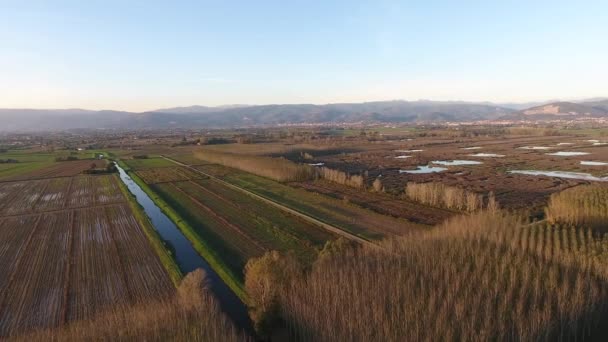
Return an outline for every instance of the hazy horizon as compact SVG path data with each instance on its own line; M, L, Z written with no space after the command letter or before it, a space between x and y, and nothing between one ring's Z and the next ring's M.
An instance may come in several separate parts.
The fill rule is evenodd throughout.
M297 4L271 1L262 3L221 3L184 1L161 4L126 4L117 1L77 3L24 1L0 3L0 75L0 108L58 109L71 108L122 110L136 112L194 105L215 106L230 104L317 104L386 101L391 99L507 103L543 102L552 99L582 99L606 96L608 48L601 44L608 34L608 26L604 18L608 5L600 1L586 1L584 5L567 1L553 1L461 4L445 1L403 4L395 1L325 2L316 1Z
M608 100L608 96L599 96L597 97L573 98L561 99L563 98L552 98L542 99L535 101L510 101L500 102L486 101L450 100L414 99L410 100L406 99L373 99L361 101L343 102L332 102L310 103L303 102L299 103L262 103L258 104L230 103L214 105L200 104L188 104L157 108L152 108L144 110L131 110L112 108L95 108L69 107L57 107L53 108L45 107L0 107L3 110L30 110L67 111L72 110L76 111L80 110L85 111L120 111L136 113L141 113L153 111L161 111L165 109L187 108L194 107L221 108L236 107L271 106L275 105L279 106L284 105L316 105L321 106L325 105L346 104L356 104L386 102L432 102L476 104L488 104L508 107L508 105L525 105L530 104L534 105L538 103L567 102L575 102L573 103L602 100L600 101Z

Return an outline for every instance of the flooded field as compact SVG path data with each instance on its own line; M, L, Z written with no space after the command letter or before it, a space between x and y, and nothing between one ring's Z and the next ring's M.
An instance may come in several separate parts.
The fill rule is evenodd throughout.
M608 177L597 177L592 175L588 173L575 172L559 171L549 171L527 170L513 170L507 172L514 174L518 174L536 176L542 176L562 178L575 179L593 181L608 181Z
M587 152L569 151L558 151L560 152L551 153L547 153L547 155L556 156L577 156L588 155L591 153Z
M491 157L501 158L507 156L502 154L488 153L475 153L477 154L472 154L468 156L477 157L486 157L493 158Z
M483 164L483 162L468 160L452 160L448 161L444 160L439 160L435 161L432 161L433 164L448 166L471 165L478 165Z
M420 174L431 173L441 172L449 169L443 167L423 166L418 166L416 170L399 170L399 173Z

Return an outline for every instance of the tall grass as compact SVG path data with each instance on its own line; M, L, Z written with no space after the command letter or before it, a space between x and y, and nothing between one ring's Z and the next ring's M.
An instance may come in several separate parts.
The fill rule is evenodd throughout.
M315 170L312 166L297 164L283 158L277 158L229 153L207 150L194 152L195 157L205 161L230 167L282 182L291 181L301 181L313 179L316 174Z
M608 303L608 242L597 238L589 232L546 225L528 225L515 216L496 211L479 213L451 220L432 231L386 241L383 249L362 248L324 258L315 264L309 274L290 284L280 295L281 313L293 340L315 341L530 340L551 340L596 337L604 329Z
M425 204L437 207L444 207L449 209L464 210L472 212L483 208L484 200L482 195L456 187L434 182L424 183L420 183L408 182L404 193L412 200ZM488 198L488 203L494 210L498 205L493 194Z
M132 306L119 306L92 319L73 323L63 328L38 332L13 338L17 341L112 341L116 340L127 341L165 341L169 340L180 341L238 341L249 340L246 336L239 332L224 315L212 295L206 291L203 271L199 269L187 275L179 286L175 297L166 301L158 301Z
M322 167L318 170L318 174L320 178L336 183L352 187L361 189L365 188L365 181L363 176L359 175L349 175L348 173L338 170L333 169L326 167Z
M602 230L608 233L608 187L596 184L594 185L584 185L571 188L555 194L551 195L548 205L545 211L548 221L554 223L562 223L580 225Z

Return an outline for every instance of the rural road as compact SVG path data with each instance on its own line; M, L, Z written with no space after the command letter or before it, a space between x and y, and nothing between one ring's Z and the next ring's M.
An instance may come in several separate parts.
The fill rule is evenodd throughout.
M367 240L334 226L319 220L306 214L254 193L248 190L227 182L212 175L206 173L191 166L165 156L161 154L161 157L176 164L187 168L226 186L246 194L262 201L307 221L348 239L366 245L373 247L378 248L379 246Z

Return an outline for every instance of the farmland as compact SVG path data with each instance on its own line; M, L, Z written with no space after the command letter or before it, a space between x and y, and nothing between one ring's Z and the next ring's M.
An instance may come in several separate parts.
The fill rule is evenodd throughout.
M34 329L58 327L73 321L87 319L118 304L135 304L151 298L165 298L174 292L175 287L144 232L145 227L134 217L115 175L64 177L0 183L0 302L0 336L10 336Z
M244 265L250 257L259 256L268 250L295 251L303 260L311 260L318 249L327 241L336 238L333 234L327 232L321 228L297 218L269 205L224 186L208 179L199 179L151 185L153 189L196 229L196 233L203 239L210 242L226 262L235 274L241 274Z

